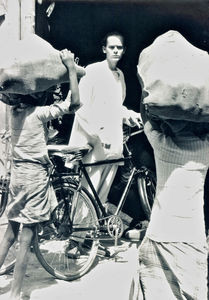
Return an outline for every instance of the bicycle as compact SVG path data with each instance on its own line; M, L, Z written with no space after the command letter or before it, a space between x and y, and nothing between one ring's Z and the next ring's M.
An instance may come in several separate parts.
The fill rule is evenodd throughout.
M3 236L5 231L6 231L8 221L4 215L4 212L6 208L8 200L8 195L10 179L10 169L11 163L10 165L11 160L10 145L10 132L6 130L1 136L2 143L5 144L5 158L3 162L2 163L4 166L4 173L5 173L0 179L0 206L1 228L1 235ZM16 241L10 249L4 263L0 269L0 275L2 275L11 271L14 267L16 259L16 254L18 247L18 241Z
M133 165L123 193L115 213L111 215L104 209L87 173L86 169L87 167L101 164L131 162L131 154L125 142L125 148L128 155L123 158L97 162L93 164L82 164L82 157L89 151L89 147L69 149L66 145L56 145L48 146L49 152L53 165L50 177L51 182L55 190L58 201L58 205L54 212L52 219L39 225L37 228L33 245L34 251L41 265L52 275L60 279L69 280L74 280L84 275L92 266L98 253L99 240L105 236L106 240L109 237L115 240L115 245L123 232L123 222L119 216L134 178L136 178L139 190L140 200L144 209L148 219L150 214L155 191L155 177L149 169L143 167L137 170ZM4 265L0 270L0 275L8 272L12 270L15 264L16 251L18 247L18 240L11 249ZM66 250L75 239L80 240L79 245L80 256L74 255L69 256ZM9 178L8 176L6 184L2 189L1 200L2 207L6 207L8 195ZM94 194L95 200L87 190L80 185L80 180L83 173L86 177ZM63 166L65 159L71 160L72 168L68 169ZM88 217L88 223L86 218L80 219L81 212L85 212ZM60 167L60 159L62 163Z
M150 170L144 167L137 169L133 165L126 185L116 210L113 214L109 214L103 206L87 172L87 168L104 164L114 164L123 163L127 161L131 162L131 153L125 144L127 156L118 159L104 160L91 163L83 163L82 159L85 154L90 150L89 146L77 148L70 148L65 145L48 145L49 154L53 163L53 170L50 177L58 200L58 205L53 214L51 221L43 223L37 228L34 240L33 247L35 253L39 261L45 270L56 278L71 281L79 278L88 272L94 263L97 255L100 240L113 239L116 246L123 233L123 223L119 215L127 196L133 180L136 179L139 193L139 197L146 214L149 217L155 193L155 177ZM81 185L81 176L85 176L94 197ZM64 163L67 159L71 164L71 168L60 167L57 161L61 159Z
M3 162L3 159L1 163L4 167L4 176L3 174L0 178L0 217L2 216L5 210L7 203L8 194L7 192L9 187L10 171L10 163L11 159L10 154L10 133L7 131L6 131L2 134L1 135L1 140L3 145L4 143L5 147L5 158Z

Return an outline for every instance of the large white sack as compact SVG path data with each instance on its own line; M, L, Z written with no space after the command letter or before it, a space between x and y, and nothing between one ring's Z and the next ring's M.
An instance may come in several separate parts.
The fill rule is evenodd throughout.
M167 119L186 120L198 122L209 122L209 56L207 52L197 48L187 41L179 32L170 30L156 38L152 44L141 52L137 68L139 78L142 88L142 100L151 115L155 115Z
M27 34L27 37L22 40L12 40L3 38L1 42L0 53L0 93L9 93L26 94L43 91L57 84L69 81L67 69L61 60L59 51L52 47L52 45L35 34ZM85 74L85 69L77 65L77 76L80 77Z

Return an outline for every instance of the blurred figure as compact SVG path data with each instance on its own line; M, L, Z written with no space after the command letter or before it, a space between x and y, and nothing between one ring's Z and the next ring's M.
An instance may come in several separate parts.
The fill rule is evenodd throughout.
M74 60L74 54L65 49L59 53L63 63L67 68L69 73L70 91L65 101L47 106L36 106L45 104L45 93L38 93L26 96L14 95L15 100L11 101L18 103L11 108L11 133L12 155L12 162L10 186L8 208L7 206L8 226L0 248L0 267L1 267L10 248L16 239L18 234L21 223L23 226L20 235L20 246L17 255L10 297L11 300L20 300L20 296L22 285L26 270L28 259L28 255L35 228L38 223L49 220L52 213L57 204L55 193L49 181L49 175L51 163L48 155L47 146L47 122L60 116L67 113L72 113L80 107L80 102L76 70Z
M150 143L153 148L156 165L157 179L156 195L152 210L150 221L145 236L139 249L139 263L140 281L143 293L143 299L152 300L157 298L162 299L180 299L207 300L207 265L208 249L206 241L203 206L203 198L205 177L209 166L209 158L208 154L209 146L209 131L195 123L184 121L168 120L164 121L157 118L152 118L147 119L145 113L144 122L144 130Z

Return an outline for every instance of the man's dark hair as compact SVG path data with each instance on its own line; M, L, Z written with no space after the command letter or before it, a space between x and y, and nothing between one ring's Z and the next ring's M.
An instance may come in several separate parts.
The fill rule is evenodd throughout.
M104 37L101 42L102 46L106 47L105 46L107 45L107 41L108 37L113 36L117 36L121 38L124 48L125 46L125 41L124 37L120 32L116 31L112 31L112 32L107 33Z

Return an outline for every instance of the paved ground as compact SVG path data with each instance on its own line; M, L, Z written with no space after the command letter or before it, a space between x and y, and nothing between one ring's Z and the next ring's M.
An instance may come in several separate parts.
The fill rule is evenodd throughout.
M42 268L33 253L30 254L30 259L25 280L24 281L22 300L44 300L48 299L53 300L66 300L64 299L76 300L128 300L133 280L137 278L137 243L132 243L122 240L117 250L120 250L116 257L107 259L103 258L98 258L97 262L89 273L85 275L80 279L72 282L68 282L55 279ZM0 300L7 300L10 288L12 278L12 274L0 276ZM109 249L113 254L115 250L114 244L109 244ZM1 229L0 236L2 231Z

